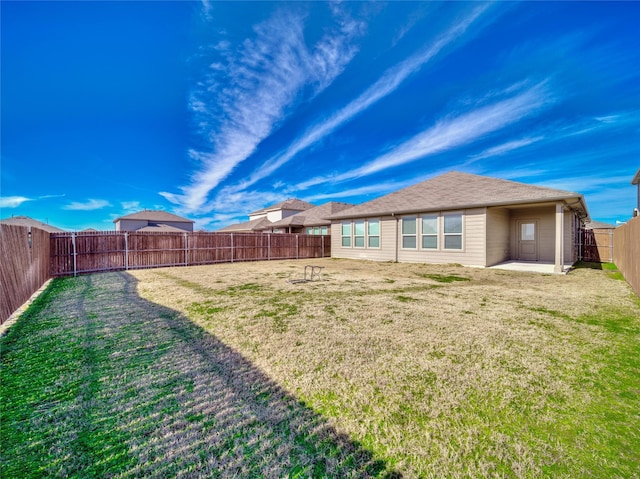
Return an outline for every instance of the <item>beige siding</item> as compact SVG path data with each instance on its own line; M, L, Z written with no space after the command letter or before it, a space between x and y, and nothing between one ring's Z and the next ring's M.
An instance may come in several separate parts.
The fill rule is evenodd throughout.
M460 251L442 249L442 241L439 242L440 249L436 250L407 250L400 248L398 251L398 261L403 262L412 262L442 264L452 263L456 263L468 266L485 266L485 239L486 219L485 208L478 208L463 211L463 249ZM442 229L440 229L440 240L442 239Z
M524 209L520 209L512 211L511 234L511 259L518 259L518 253L517 249L518 243L518 239L517 222L521 220L536 221L538 228L538 261L555 262L555 206L547 206Z
M136 220L124 219L116 222L116 231L134 231L144 227L148 225L148 220Z
M331 245L332 257L336 258L365 259L377 261L395 261L395 250L396 246L394 241L396 224L395 218L391 217L384 217L382 218L374 218L380 220L380 248L367 248L343 247L342 242L341 229L342 221L333 221L331 227Z
M489 208L487 211L487 228L486 235L487 241L486 262L486 266L494 265L506 261L510 259L510 211L504 208Z

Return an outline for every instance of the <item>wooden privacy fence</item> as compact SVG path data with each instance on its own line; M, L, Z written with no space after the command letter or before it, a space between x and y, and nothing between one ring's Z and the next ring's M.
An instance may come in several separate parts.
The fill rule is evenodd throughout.
M583 261L594 262L614 262L614 242L613 237L614 233L614 229L602 228L604 229L581 229L579 238L578 259Z
M640 217L635 217L627 223L616 228L614 232L614 262L625 278L640 297Z
M50 234L51 248L51 276L61 276L83 274L96 272L174 266L181 266L265 260L317 258L330 256L330 239L324 236L289 234L220 233L188 232L155 233L131 231L127 232L100 232L54 233Z
M32 294L40 288L50 277L50 250L49 233L39 229L22 226L0 224L0 247L1 253L0 274L0 324L10 317L12 313L28 300Z

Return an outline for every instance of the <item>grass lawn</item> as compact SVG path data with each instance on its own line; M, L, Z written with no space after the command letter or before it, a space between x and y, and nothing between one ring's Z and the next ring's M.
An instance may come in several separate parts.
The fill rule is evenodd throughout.
M278 261L111 273L55 280L1 339L1 477L251 477L640 477L640 302L628 285L608 269L579 268L564 276L446 266L314 259L325 268L322 281L292 284L286 280L301 277L305 261Z

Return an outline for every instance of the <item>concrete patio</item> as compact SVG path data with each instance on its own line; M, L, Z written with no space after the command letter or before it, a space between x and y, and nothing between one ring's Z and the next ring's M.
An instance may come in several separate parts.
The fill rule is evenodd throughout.
M550 274L566 274L570 269L572 265L563 265L563 273L554 273L554 263L550 262L535 262L513 261L507 261L488 267L492 269L501 269L514 271L531 272Z

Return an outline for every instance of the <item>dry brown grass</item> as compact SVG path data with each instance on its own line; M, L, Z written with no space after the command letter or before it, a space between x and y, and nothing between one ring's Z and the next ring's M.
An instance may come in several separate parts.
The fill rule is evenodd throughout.
M407 477L536 477L547 474L581 477L613 475L627 476L633 468L608 465L612 441L621 428L631 435L624 447L638 443L637 414L610 429L593 423L608 386L611 363L603 358L624 345L624 338L606 320L616 317L637 341L640 307L626 283L611 279L605 272L579 268L566 276L548 275L446 266L383 263L325 259L312 262L325 267L322 281L294 285L286 280L301 277L306 261L278 261L136 271L129 273L137 279L140 297L185 314L230 349L239 353L274 382L330 420L333 426L361 444ZM631 466L639 458L631 453Z

